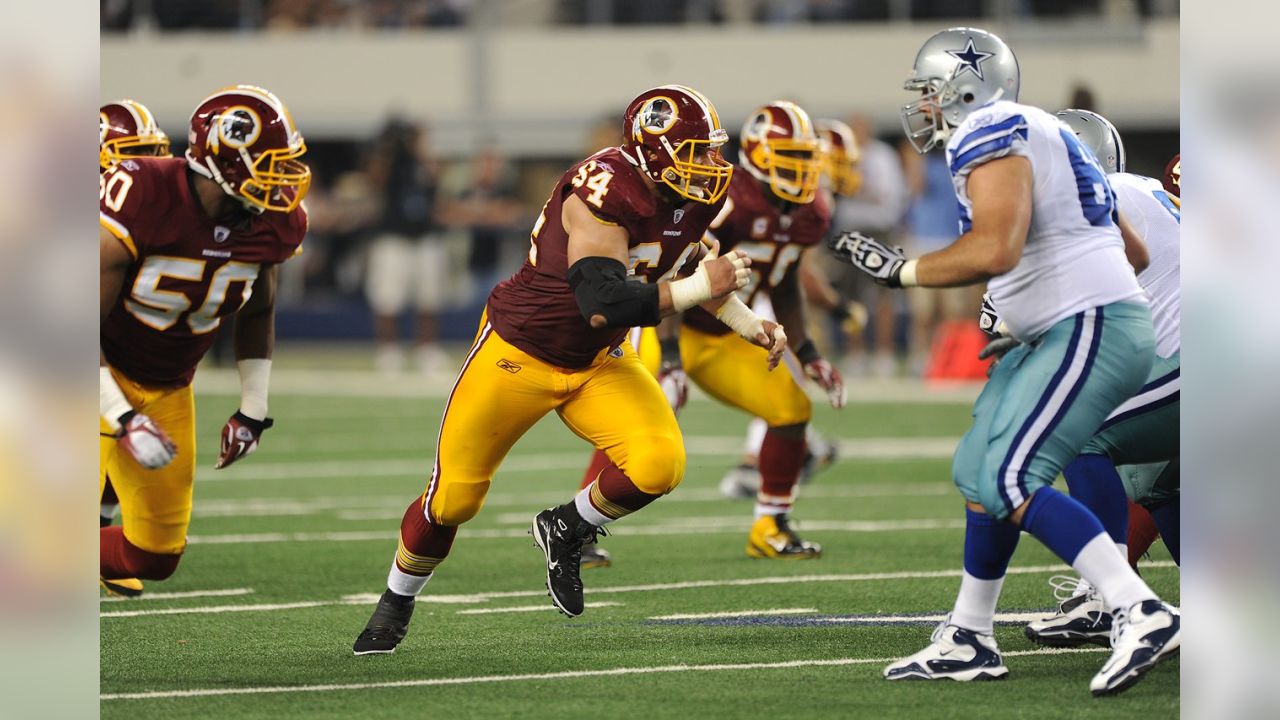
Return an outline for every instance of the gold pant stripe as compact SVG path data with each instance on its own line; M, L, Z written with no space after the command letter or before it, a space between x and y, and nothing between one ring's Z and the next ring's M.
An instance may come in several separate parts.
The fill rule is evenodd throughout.
M603 514L611 518L616 519L623 517L631 513L633 511L614 503L604 496L599 486L599 482L593 482L590 488L589 497L592 504Z

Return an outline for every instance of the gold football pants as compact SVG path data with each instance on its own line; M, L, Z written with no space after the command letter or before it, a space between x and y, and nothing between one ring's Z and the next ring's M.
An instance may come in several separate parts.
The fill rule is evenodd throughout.
M797 379L794 356L784 356L783 366L769 372L766 362L768 352L732 332L714 336L683 325L680 332L680 347L682 364L688 377L710 396L730 406L762 419L772 428L807 423L811 417L811 403ZM639 355L651 374L657 375L661 358L660 344L654 328L643 328L639 335ZM634 343L637 334L634 330L631 336Z
M112 368L112 374L127 399L135 410L150 417L175 443L177 452L173 460L163 468L152 470L142 467L126 452L120 450L106 423L100 419L100 496L108 476L119 498L122 528L126 539L139 549L158 554L176 554L184 551L191 514L196 454L193 393L191 387L161 389L143 386Z
M682 480L686 463L683 441L676 419L654 377L644 367L629 341L613 352L602 350L589 367L577 370L556 367L534 357L502 339L482 317L481 328L446 404L436 451L435 467L425 495L431 523L454 527L472 518L480 510L494 474L514 443L548 412L555 410L567 427L607 455L642 492L657 495L668 493Z

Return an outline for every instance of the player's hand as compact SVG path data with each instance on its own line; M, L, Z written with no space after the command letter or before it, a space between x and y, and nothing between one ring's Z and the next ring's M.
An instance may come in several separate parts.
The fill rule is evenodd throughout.
M868 324L869 316L866 306L856 301L850 301L834 313L840 321L841 329L850 340L855 341L861 337Z
M847 401L847 394L842 377L838 370L826 359L820 357L804 363L803 368L806 376L822 388L827 394L832 407L838 409L843 407Z
M749 282L751 259L739 250L733 250L723 256L705 260L702 267L705 271L709 281L713 299L724 297L744 286Z
M979 316L979 328L987 335L993 337L1009 336L1008 329L999 316L994 306L989 293L983 293Z
M1006 353L1021 344L1018 340L1007 336L996 336L978 353L978 360L985 360L992 357L994 360L988 367L986 372L988 379L996 367Z
M222 431L220 453L215 463L215 469L225 468L239 459L252 453L257 449L263 432L274 425L273 419L256 420L245 415L238 410L228 420Z
M836 257L869 275L876 283L890 287L902 287L901 272L906 260L905 253L901 248L891 247L855 231L849 231L836 236L830 241L829 246Z
M133 410L120 417L121 428L117 436L117 442L119 446L145 468L154 470L166 466L176 455L177 449L173 441L146 415Z
M660 369L657 380L673 411L678 414L687 402L688 398L688 378L682 366L664 363Z
M747 339L768 351L767 364L770 371L774 370L780 362L787 347L787 338L783 326L771 320L761 319L761 330L752 338Z

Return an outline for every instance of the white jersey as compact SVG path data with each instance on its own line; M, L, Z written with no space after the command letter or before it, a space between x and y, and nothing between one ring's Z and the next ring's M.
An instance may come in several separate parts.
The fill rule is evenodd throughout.
M1180 209L1165 191L1161 182L1152 178L1126 173L1118 173L1107 176L1116 194L1119 209L1147 246L1150 258L1149 266L1138 276L1138 281L1147 292L1150 298L1157 343L1157 354L1162 358L1168 358L1180 350Z
M994 305L1016 340L1032 341L1057 322L1088 309L1119 301L1148 302L1126 258L1116 218L1115 196L1095 158L1061 121L1038 108L1002 100L974 111L953 131L945 150L961 213L961 232L967 232L972 226L972 204L966 191L969 173L986 162L1014 154L1030 159L1033 172L1033 205L1030 225L1021 258L1013 270L989 280L988 289Z

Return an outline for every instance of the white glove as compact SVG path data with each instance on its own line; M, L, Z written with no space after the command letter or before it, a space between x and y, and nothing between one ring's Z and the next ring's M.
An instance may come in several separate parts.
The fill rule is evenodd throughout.
M154 470L164 467L175 457L177 448L167 434L160 430L148 416L135 411L131 411L120 418L121 429L116 438L119 446L145 468Z

